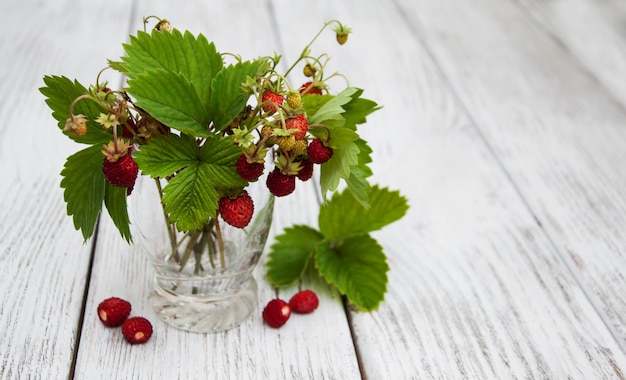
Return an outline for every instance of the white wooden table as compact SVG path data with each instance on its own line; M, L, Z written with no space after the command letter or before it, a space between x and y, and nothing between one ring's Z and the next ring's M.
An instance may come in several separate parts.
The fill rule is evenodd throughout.
M106 2L3 0L0 4L3 29L0 40L0 379L341 379L509 379L624 379L626 375L626 98L626 3L619 0L452 0L186 1L111 0ZM158 321L148 303L150 271L143 255L123 242L107 217L101 218L96 237L84 244L66 213L58 176L66 157L79 149L58 131L38 89L45 74L65 75L90 84L109 58L119 58L128 35L141 28L141 17L154 14L170 19L177 28L204 34L223 51L239 52L248 58L279 52L289 63L324 22L335 17L355 30L347 45L338 47L331 32L316 45L331 54L333 68L348 74L352 85L366 89L365 96L385 106L361 130L374 149L374 182L401 190L412 206L406 218L375 235L390 258L390 278L386 300L376 313L359 313L345 307L342 297L317 280L302 283L320 293L321 306L312 316L295 316L281 330L264 326L259 311L275 294L258 266L259 312L239 328L224 333L201 335L177 331ZM98 302L114 294L131 300L135 314L151 318L156 330L148 344L131 346L119 334L100 325L95 312ZM296 207L300 212L275 214L274 235L293 223L314 223L318 208L312 189L300 187L296 195L280 201L277 208ZM297 287L278 292L287 298Z

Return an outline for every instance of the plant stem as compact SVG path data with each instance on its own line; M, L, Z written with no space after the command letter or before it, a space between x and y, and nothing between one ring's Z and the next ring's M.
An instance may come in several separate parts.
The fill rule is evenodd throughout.
M176 262L176 263L180 263L180 258L178 250L177 238L174 230L175 226L170 224L169 218L165 210L165 206L163 202L163 193L161 184L159 178L154 178L158 190L160 201L161 207L162 205L163 214L167 228L170 239L172 254L172 256Z
M218 246L219 250L220 258L220 263L222 268L225 268L225 263L224 248L222 235L221 230L217 216L215 219L215 225L216 229Z

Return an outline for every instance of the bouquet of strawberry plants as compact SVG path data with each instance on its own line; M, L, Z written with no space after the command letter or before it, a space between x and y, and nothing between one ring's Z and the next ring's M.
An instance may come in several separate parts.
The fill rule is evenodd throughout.
M125 53L119 60L109 60L106 68L121 72L127 78L121 89L115 89L101 79L104 69L89 87L63 76L45 76L41 92L65 136L86 147L68 158L61 173L67 212L85 239L92 237L99 214L105 208L124 240L132 241L127 203L139 174L156 179L165 218L172 228L188 233L190 240L200 239L207 230L217 227L217 217L236 228L246 228L255 210L246 189L265 172L267 190L279 198L295 192L297 183L317 177L324 201L320 211L318 229L301 225L289 228L276 238L267 263L267 275L272 284L280 286L292 283L302 276L307 267L314 269L359 308L370 311L378 306L386 290L388 268L383 249L369 234L402 217L408 208L406 199L397 192L369 184L371 149L358 133L357 127L366 122L366 117L379 108L375 102L363 97L363 90L347 85L338 92L330 92L329 80L344 83L345 75L325 73L328 55L313 55L311 47L323 30L333 26L338 43L345 44L350 30L338 21L327 22L284 73L277 70L281 56L276 55L244 60L237 54L219 52L214 44L201 35L177 31L165 20L159 20L153 30L144 28L123 45ZM343 193L338 191L341 181L345 184ZM287 79L299 76L296 84Z

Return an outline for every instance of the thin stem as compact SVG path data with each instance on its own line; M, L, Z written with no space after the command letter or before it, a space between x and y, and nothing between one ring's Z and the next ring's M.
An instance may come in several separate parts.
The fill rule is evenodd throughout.
M222 268L225 268L225 263L224 248L223 239L219 222L216 215L215 221L215 225L216 229L218 246L219 250L220 258L220 263Z
M175 261L180 264L180 258L178 250L179 245L177 241L176 235L174 230L175 226L170 224L169 218L165 210L165 206L163 202L163 192L161 184L159 178L154 178L160 199L160 203L162 207L164 219L166 224L171 243L172 255Z

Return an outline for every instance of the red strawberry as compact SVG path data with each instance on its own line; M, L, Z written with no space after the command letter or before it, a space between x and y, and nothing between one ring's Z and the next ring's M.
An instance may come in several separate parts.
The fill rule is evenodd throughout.
M322 89L318 86L314 85L311 81L305 83L300 87L299 91L301 95L310 94L322 95L323 94Z
M244 179L248 181L256 181L262 174L264 170L264 164L257 162L248 162L246 155L242 154L238 159L236 165L236 169L240 176Z
M295 117L287 120L286 119L285 126L287 130L295 130L294 134L293 134L296 140L300 140L305 137L308 130L308 123L306 117L302 114L300 114Z
M304 314L313 312L317 308L319 304L319 300L315 292L311 290L302 290L295 294L289 301L289 306L294 312Z
M122 128L121 133L122 137L129 139L132 139L134 136L138 131L137 125L135 123L132 118L129 117L126 121L126 124L122 124Z
M264 104L262 108L267 114L271 115L276 112L278 108L277 104L282 106L284 99L283 95L281 95L269 90L268 90L263 93L262 97L262 101Z
M286 323L289 318L291 314L291 310L289 305L285 301L281 299L273 299L267 304L262 313L262 317L269 326L276 328L280 327Z
M111 162L105 156L103 163L102 169L106 180L111 184L115 186L129 188L133 187L138 174L138 166L129 153L120 157L115 161Z
M277 166L273 171L269 173L266 181L266 185L272 194L279 197L288 195L292 193L295 189L295 176L283 174Z
M333 152L332 148L325 146L319 138L315 138L317 139L312 140L308 147L307 153L309 158L313 163L320 164L327 162L332 156L334 152Z
M97 313L99 318L104 325L110 327L116 327L121 325L128 317L131 311L131 305L128 301L115 297L107 298L99 304L97 308Z
M249 224L254 212L254 204L249 194L245 190L235 198L231 198L227 196L223 197L219 200L219 211L224 221L233 226L239 228L244 228Z
M153 330L151 323L145 318L141 317L132 317L124 322L122 326L122 333L125 338L129 343L133 344L137 344L146 342L152 336Z
M297 176L301 181L305 181L309 180L312 176L313 175L314 163L309 159L305 159L301 161L300 160L301 167L302 168L298 171Z

